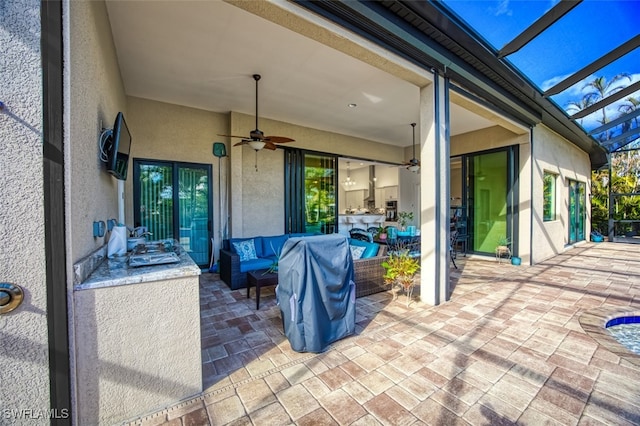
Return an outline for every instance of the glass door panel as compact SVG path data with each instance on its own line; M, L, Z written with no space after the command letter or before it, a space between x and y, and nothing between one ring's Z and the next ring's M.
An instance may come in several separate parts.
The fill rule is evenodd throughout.
M569 180L569 228L568 243L572 244L585 239L585 227L586 205L586 187L584 183L575 181Z
M493 253L501 237L509 237L508 220L509 213L508 204L509 189L508 170L508 151L498 151L484 154L478 154L469 158L469 182L471 187L468 195L472 197L469 201L472 231L471 238L472 251L482 253Z
M135 220L135 226L145 226L152 235L149 238L156 240L172 238L174 234L173 229L174 218L173 209L173 166L150 163L145 164L140 164L138 169L139 175L137 182L139 186L139 194L135 200L137 206L135 210L138 216Z
M305 228L306 232L333 233L335 229L336 216L335 211L336 200L335 181L335 158L306 153L304 156L304 193L305 207L304 205Z
M178 183L179 187L178 198L180 237L180 242L183 247L197 264L202 265L209 263L209 236L210 232L209 187L208 170L203 168L178 165Z

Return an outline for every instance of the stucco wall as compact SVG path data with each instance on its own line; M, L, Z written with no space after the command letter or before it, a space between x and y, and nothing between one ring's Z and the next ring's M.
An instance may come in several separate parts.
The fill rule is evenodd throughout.
M87 290L76 291L74 295L78 317L83 319L77 323L77 336L78 392L80 396L78 404L78 425L111 424L157 410L198 393L202 390L202 377L200 343L199 281L197 276L185 278Z
M100 160L98 139L101 128L111 128L119 110L126 114L126 100L110 29L106 8L103 1L70 1L69 6L69 25L72 30L64 41L68 48L66 81L69 95L68 101L70 118L65 143L67 147L68 182L66 190L69 200L67 211L68 242L70 259L73 264L105 243L105 238L93 238L93 221L118 218L117 181L108 173Z
M0 280L22 286L25 293L24 302L14 312L0 315L0 424L49 424L48 419L17 419L2 410L49 410L49 376L44 232L42 130L43 97L40 38L40 2L35 0L5 0L0 6L0 99L6 106L0 113L0 186L2 191L0 206Z
M591 171L589 155L544 126L537 126L533 131L533 150L534 154L533 181L533 250L534 262L541 261L565 250L568 239L568 179L586 183L586 194L587 212L590 212L590 203L589 198L591 183ZM559 175L556 181L556 220L543 222L543 177L545 170ZM585 225L585 235L588 239L590 228L590 215L587 214Z
M213 214L213 222L215 247L219 248L222 235L219 229L224 227L226 214L220 222L220 204L225 209L228 192L226 188L229 165L228 158L219 159L213 155L213 142L226 142L225 138L216 135L228 133L229 114L218 113L135 97L127 97L127 122L132 138L128 177L125 187L125 215L126 225L134 226L133 171L133 159L147 159L195 163L212 165L212 202L210 207ZM229 152L229 144L226 143L226 151Z
M451 137L450 153L451 157L474 152L482 151L519 144L528 143L528 134L523 131L523 134L516 134L500 126L492 127Z

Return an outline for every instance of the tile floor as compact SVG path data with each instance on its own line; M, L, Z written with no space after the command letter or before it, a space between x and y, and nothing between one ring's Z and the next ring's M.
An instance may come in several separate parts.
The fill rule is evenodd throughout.
M381 293L357 300L357 334L337 342L323 354L295 353L284 336L279 312L271 288L261 292L261 309L256 312L254 294L247 300L245 290L231 291L213 273L201 276L202 359L205 391L189 400L131 421L136 425L458 425L544 424L573 425L640 425L640 356L631 354L601 331L605 320L625 312L640 313L640 245L604 243L587 243L534 266L517 266L485 260L458 258L459 270L452 270L453 293L450 301L435 308L415 301L407 308L403 294L395 302L389 293Z

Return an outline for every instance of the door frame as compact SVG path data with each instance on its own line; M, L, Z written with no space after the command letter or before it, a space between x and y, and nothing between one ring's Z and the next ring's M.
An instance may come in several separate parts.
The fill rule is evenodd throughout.
M460 154L451 157L461 157L462 169L462 203L466 208L466 222L468 239L467 243L468 247L468 252L474 254L494 256L494 252L479 252L473 250L473 238L474 234L473 217L473 211L474 207L471 203L472 191L471 173L473 169L471 162L475 156L500 152L506 152L507 156L506 164L507 170L507 193L506 206L507 210L506 229L507 236L511 238L511 251L514 256L518 256L519 216L519 177L517 164L519 164L519 145L511 145L492 149Z
M133 158L133 208L134 224L140 222L140 210L139 206L140 192L140 164L167 166L172 167L172 180L175 190L175 185L179 180L179 176L178 172L181 167L189 168L187 167L205 169L207 173L208 187L208 198L207 203L208 207L207 228L208 234L207 238L210 243L214 235L213 222L214 214L213 197L212 165L208 163L199 163L164 160L141 158ZM173 238L180 242L180 230L179 215L174 214L172 227L173 229ZM172 193L174 213L179 207L179 193L173 189ZM198 264L199 267L209 266L209 261L213 249L212 244L207 244L207 262L202 264Z

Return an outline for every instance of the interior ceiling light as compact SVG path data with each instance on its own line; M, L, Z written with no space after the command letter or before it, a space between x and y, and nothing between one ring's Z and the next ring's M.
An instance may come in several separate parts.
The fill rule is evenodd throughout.
M351 162L347 161L347 174L346 181L345 179L342 183L346 188L356 185L356 182L353 180L351 180L350 173L350 163Z
M353 103L349 103L348 106L349 108L353 108L357 107L357 104Z

